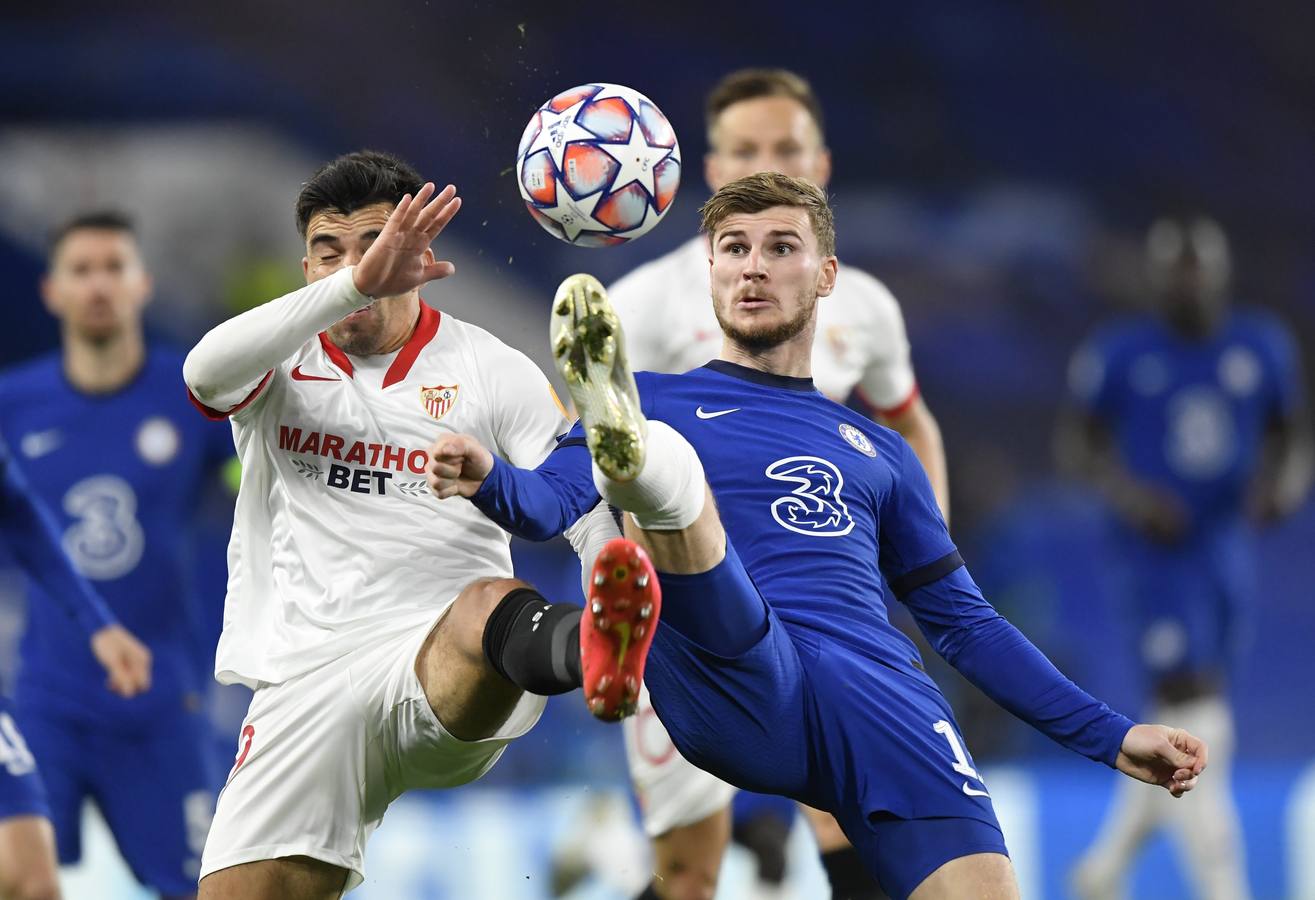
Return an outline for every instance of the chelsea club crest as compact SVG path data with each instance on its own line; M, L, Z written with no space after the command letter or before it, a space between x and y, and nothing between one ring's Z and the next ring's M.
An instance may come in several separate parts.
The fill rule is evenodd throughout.
M841 423L838 430L842 437L853 447L869 457L875 458L877 454L875 448L868 437L857 428L847 423Z

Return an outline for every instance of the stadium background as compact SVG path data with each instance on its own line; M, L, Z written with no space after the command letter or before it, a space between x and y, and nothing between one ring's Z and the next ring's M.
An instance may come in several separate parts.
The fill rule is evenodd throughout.
M1088 328L1118 311L1145 307L1139 257L1143 227L1163 210L1210 210L1233 238L1239 303L1273 309L1294 329L1315 371L1315 62L1307 41L1315 18L1307 4L1126 3L1064 9L1045 3L673 5L444 3L397 0L154 5L126 0L110 11L56 0L4 10L0 38L0 259L9 327L0 330L0 364L55 348L58 335L35 292L49 227L85 207L119 205L136 215L158 292L148 320L156 337L187 346L219 318L297 285L301 273L291 202L300 183L323 158L365 145L395 152L460 189L467 206L440 242L459 276L425 291L430 304L486 326L546 365L546 299L560 277L585 268L607 281L688 238L703 196L701 96L719 75L742 65L787 65L813 80L827 115L841 260L877 273L903 302L922 388L944 431L952 478L954 532L987 596L1081 685L1131 713L1141 690L1100 555L1100 516L1093 495L1056 475L1050 448L1069 353ZM594 824L585 852L630 862L583 881L570 897L604 897L643 881L641 847L628 822L619 732L592 722L578 704L562 700L477 788L400 803L375 838L364 897L549 897L551 857ZM1255 624L1234 685L1240 743L1237 781L1253 886L1260 898L1315 897L1315 722L1309 697L1315 504L1263 535ZM683 144L684 183L666 223L632 247L585 251L551 241L522 209L511 168L519 134L534 108L558 89L604 79L643 90L667 112ZM1056 748L941 671L969 743L993 783L1028 896L1063 897L1063 874L1094 830L1114 776ZM205 503L197 575L217 628L227 522L222 493ZM517 547L523 574L563 594L576 590L565 545ZM1152 848L1136 875L1136 897L1167 898L1186 892L1169 856ZM231 753L241 696L216 701L223 753ZM3 631L21 627L16 575L3 578ZM79 883L111 896L109 848ZM733 858L723 896L742 896L748 862ZM804 850L798 896L822 890Z

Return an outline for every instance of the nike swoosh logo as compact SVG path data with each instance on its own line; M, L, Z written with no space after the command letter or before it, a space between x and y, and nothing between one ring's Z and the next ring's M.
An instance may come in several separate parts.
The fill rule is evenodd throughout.
M700 419L711 419L726 415L738 411L741 408L735 408L710 412L705 412L700 405L696 410L696 416Z
M972 789L966 780L962 785L962 789L965 794L969 796L973 796L990 797L989 792L982 790Z
M305 374L301 370L301 365L296 365L291 372L291 376L294 380L305 381L340 381L341 377L329 377Z

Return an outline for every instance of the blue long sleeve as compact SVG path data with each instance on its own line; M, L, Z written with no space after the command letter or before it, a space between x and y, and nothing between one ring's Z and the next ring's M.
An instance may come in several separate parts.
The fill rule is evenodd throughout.
M1135 723L1090 696L1057 670L1039 649L992 608L962 565L945 577L916 589L903 598L925 636L938 653L994 701L1062 745L1089 758L1113 766L1126 733Z
M15 558L30 577L90 635L115 621L109 609L84 576L77 572L61 547L57 526L47 511L32 499L21 476L10 463L7 453L0 447L0 467L4 468L0 490L0 529Z
M598 503L600 498L593 483L590 454L582 439L566 438L536 470L520 469L496 457L493 468L471 501L484 515L515 536L534 541L543 541L558 536Z

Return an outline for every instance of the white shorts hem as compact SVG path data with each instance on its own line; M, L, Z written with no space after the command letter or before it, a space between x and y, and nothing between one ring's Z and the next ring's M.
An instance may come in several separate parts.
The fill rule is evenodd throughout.
M214 859L204 858L198 882L211 874L234 866L256 862L296 856L304 856L342 868L349 873L343 894L362 884L364 877L363 864L355 862L341 854L316 846L296 842L251 847L228 853Z
M684 804L677 809L663 809L652 815L640 814L645 834L650 838L660 837L676 829L686 827L697 823L724 809L729 809L738 790L733 786L718 780L716 785L710 785L703 798L697 802Z

